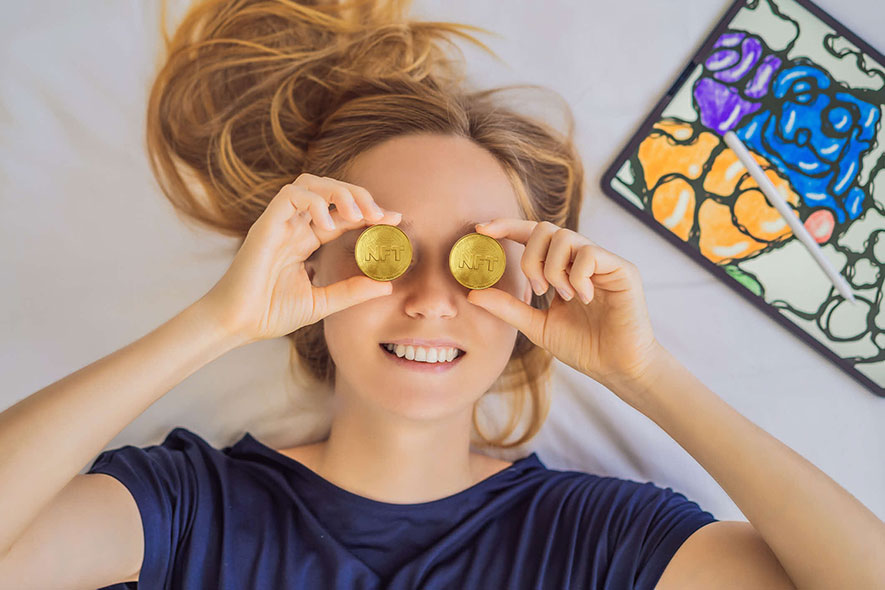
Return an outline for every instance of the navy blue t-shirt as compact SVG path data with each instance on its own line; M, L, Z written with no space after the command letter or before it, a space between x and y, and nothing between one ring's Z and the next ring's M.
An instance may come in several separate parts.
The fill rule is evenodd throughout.
M247 432L236 444L219 450L193 432L177 426L161 444L141 448L129 445L100 453L88 472L113 475L130 490L140 511L146 543L139 580L104 587L108 589L320 589L324 590L384 588L389 590L503 588L653 589L676 550L697 529L717 519L680 493L645 483L579 472L547 469L535 452L465 490L435 501L412 504L392 504L365 498L332 484L299 462L259 442Z

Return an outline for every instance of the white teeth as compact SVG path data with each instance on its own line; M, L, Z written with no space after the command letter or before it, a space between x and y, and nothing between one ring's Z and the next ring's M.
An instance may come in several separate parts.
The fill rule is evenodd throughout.
M419 362L433 363L440 362L449 362L461 354L457 348L428 348L405 345L384 344L385 348L400 357Z

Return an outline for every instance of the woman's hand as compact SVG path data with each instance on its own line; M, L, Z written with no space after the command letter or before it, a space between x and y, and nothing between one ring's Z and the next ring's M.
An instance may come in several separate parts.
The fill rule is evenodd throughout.
M365 276L355 276L324 287L314 287L303 263L320 246L353 229L378 223L397 225L401 220L401 214L382 210L365 188L334 179L303 173L293 182L284 186L250 228L228 271L199 302L232 335L247 343L282 336L316 322L337 311L392 292L391 282L377 281ZM330 213L329 205L333 203L336 209Z
M647 370L657 346L646 308L639 270L632 263L604 249L582 235L551 223L512 218L498 218L485 225L477 225L476 231L494 238L507 238L525 245L520 267L532 284L540 287L539 295L547 292L550 285L558 289L561 297L554 297L548 310L535 309L501 289L472 290L467 299L514 326L535 344L548 350L559 360L605 385L615 379L637 379ZM589 302L583 303L576 293L584 295Z

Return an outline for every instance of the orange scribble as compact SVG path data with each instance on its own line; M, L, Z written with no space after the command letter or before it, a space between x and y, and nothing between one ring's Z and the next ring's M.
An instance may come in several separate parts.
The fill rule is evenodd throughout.
M699 247L702 254L713 262L724 264L750 257L774 243L788 239L794 234L777 209L771 206L755 181L730 149L722 149L713 159L712 154L722 143L717 135L703 131L695 135L691 123L663 119L654 125L654 130L638 147L638 157L643 170L647 190L651 190L666 175L679 174L661 183L651 194L650 209L654 218L686 242L695 226L699 234ZM754 153L753 156L778 191L793 208L793 213L798 216L799 196L766 158ZM707 170L702 182L703 194L697 194L689 181L700 178L706 166Z
M702 254L709 259L717 264L745 258L767 246L767 244L759 242L739 231L732 221L730 208L726 205L718 203L712 199L707 199L701 204L698 214L698 221L701 228L699 247Z
M676 142L692 139L693 130L690 124L664 120L655 124L652 132L638 147L638 157L643 168L646 187L653 187L664 175L676 173L693 180L700 177L703 165L709 157L712 151L721 142L717 136L709 132L701 132L690 143L683 145Z
M651 204L651 210L654 217L657 221L669 229L683 240L687 241L694 222L694 217L696 202L695 192L690 184L683 179L677 177L669 181L662 183L654 193Z

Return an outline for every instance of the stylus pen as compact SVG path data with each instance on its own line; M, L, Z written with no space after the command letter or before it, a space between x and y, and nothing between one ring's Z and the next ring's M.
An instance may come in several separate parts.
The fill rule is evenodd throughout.
M794 234L804 245L844 298L856 304L856 299L849 285L845 279L831 264L825 257L822 250L811 236L785 200L778 192L772 182L762 170L745 146L733 131L728 131L724 136L724 141L738 157L741 162L759 186L770 202L778 211L792 229Z

